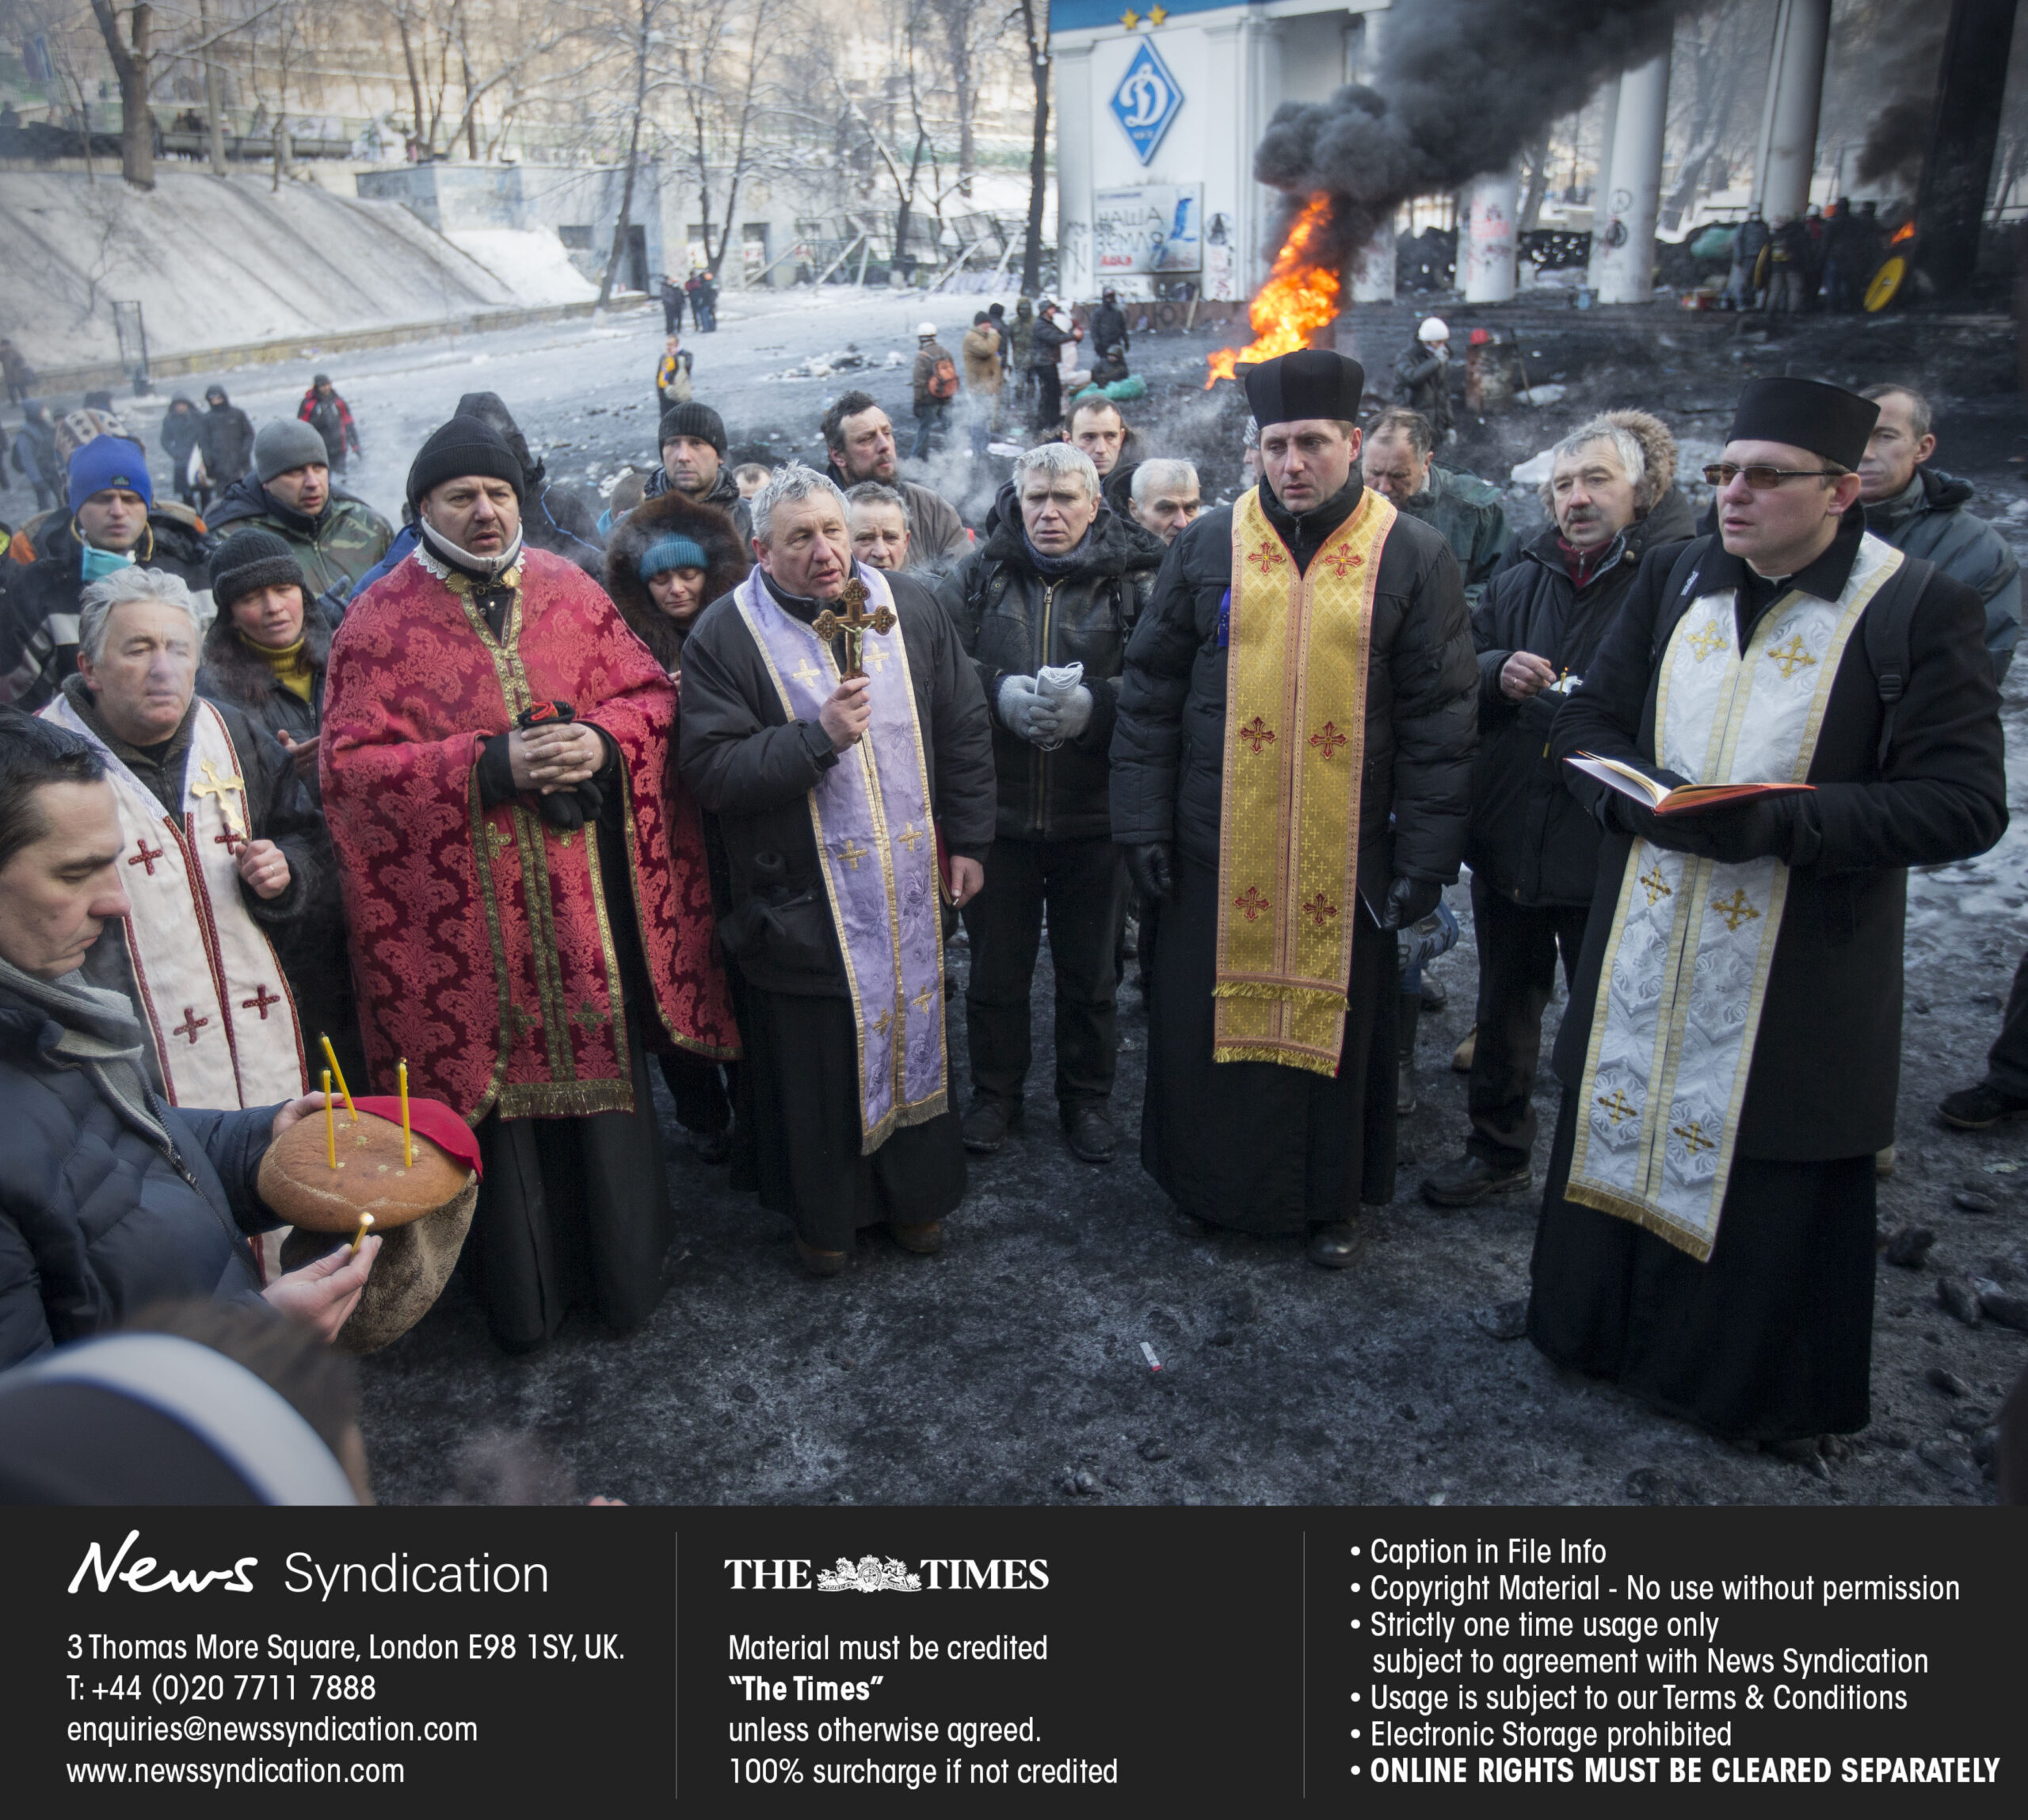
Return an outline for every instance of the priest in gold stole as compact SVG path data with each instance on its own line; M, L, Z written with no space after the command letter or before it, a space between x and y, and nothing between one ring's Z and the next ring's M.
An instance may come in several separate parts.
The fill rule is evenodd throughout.
M1550 1359L1618 1383L1654 1406L1735 1439L1801 1444L1866 1425L1875 1261L1875 1154L1895 1139L1907 868L1965 859L1990 848L2007 826L2003 734L1978 594L1866 532L1857 472L1878 407L1833 385L1782 376L1747 387L1720 461L1705 471L1716 492L1717 533L1651 551L1582 683L1553 724L1553 754L1611 757L1667 784L1807 784L1811 788L1664 817L1566 766L1569 784L1607 829L1584 947L1554 1058L1565 1090L1534 1254L1530 1335Z
M1111 759L1113 832L1145 900L1161 904L1153 969L1142 1164L1182 1208L1211 1223L1260 1234L1306 1234L1313 1261L1341 1269L1359 1252L1359 1206L1392 1198L1396 1100L1397 930L1429 914L1460 865L1476 731L1477 668L1459 572L1443 537L1363 486L1358 464L1362 368L1336 353L1308 349L1251 368L1245 383L1260 428L1263 480L1231 507L1207 513L1176 540L1127 651Z

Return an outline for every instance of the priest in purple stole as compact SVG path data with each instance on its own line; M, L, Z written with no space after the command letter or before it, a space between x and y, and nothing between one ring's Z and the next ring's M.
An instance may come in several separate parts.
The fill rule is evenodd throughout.
M990 726L977 676L935 595L905 573L886 574L854 563L843 494L825 477L792 463L751 502L756 569L737 589L707 607L685 645L680 736L680 770L722 842L730 899L720 906L719 940L738 971L763 1204L791 1218L802 1263L818 1276L841 1272L860 1227L884 1223L904 1250L933 1253L966 1188L965 1156L950 1094L943 912L978 892L996 820Z

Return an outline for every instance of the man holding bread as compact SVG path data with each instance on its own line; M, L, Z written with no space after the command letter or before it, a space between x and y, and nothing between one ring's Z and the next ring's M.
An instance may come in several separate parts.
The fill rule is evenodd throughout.
M82 965L108 926L129 912L124 860L129 849L105 758L82 735L7 709L0 712L0 1115L14 1135L0 1150L0 1368L109 1327L158 1299L195 1295L267 1304L333 1338L359 1302L380 1242L370 1236L354 1251L342 1246L262 1289L250 1238L277 1223L255 1187L260 1162L272 1140L320 1105L314 1097L215 1111L169 1106L147 1085L143 1066L146 1028L130 999L87 983Z

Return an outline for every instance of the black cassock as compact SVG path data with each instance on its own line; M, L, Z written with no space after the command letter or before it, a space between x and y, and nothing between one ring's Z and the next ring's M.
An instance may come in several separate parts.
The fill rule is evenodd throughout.
M1659 1408L1735 1438L1775 1440L1862 1429L1867 1419L1874 1263L1874 1154L1893 1143L1899 1068L1907 867L1961 860L1990 848L2006 826L2003 742L1979 598L1962 584L1933 574L1918 595L1909 630L1909 674L1884 770L1877 762L1884 708L1865 637L1866 617L1887 609L1896 582L1885 584L1851 633L1828 697L1794 847L1786 897L1739 1122L1735 1154L1711 1257L1703 1264L1644 1228L1565 1197L1594 1009L1631 838L1614 828L1607 834L1582 960L1553 1059L1565 1091L1534 1257L1529 1334L1557 1362L1612 1380ZM1740 646L1778 595L1711 540L1650 552L1622 613L1552 731L1557 758L1584 751L1654 764L1656 685L1670 635L1691 598L1733 588ZM1828 601L1843 593L1858 551L1862 516L1855 506L1828 550L1789 585ZM1571 787L1588 805L1603 788L1573 771Z

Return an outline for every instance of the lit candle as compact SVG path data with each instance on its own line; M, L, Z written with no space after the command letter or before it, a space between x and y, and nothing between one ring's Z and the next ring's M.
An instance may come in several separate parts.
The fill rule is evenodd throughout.
M327 1092L331 1078L335 1077L339 1093L343 1098L353 1123L357 1123L356 1112L341 1070L327 1034L321 1035L320 1040L331 1072L325 1078Z
M408 1087L408 1074L405 1059L399 1062L398 1074L399 1089L401 1117L404 1142L404 1169L411 1168L413 1162L411 1131Z
M331 1073L327 1070L322 1074L322 1089L327 1139L327 1160L330 1167L334 1171L338 1166L335 1144L335 1130L331 1093Z
M375 1216L369 1212L361 1214L360 1222L349 1250L349 1253L356 1253L364 1238L375 1223Z

